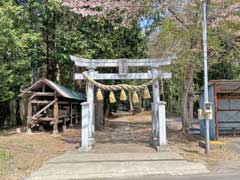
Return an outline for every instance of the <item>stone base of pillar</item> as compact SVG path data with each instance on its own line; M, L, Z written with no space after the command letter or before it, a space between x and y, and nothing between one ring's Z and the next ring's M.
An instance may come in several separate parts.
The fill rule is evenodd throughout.
M65 125L63 125L62 129L64 133L67 129L67 126Z
M166 145L162 145L160 146L156 146L156 150L157 152L166 151L168 150L168 146Z
M78 150L80 152L84 152L82 153L87 152L91 152L92 150L92 146L87 146L89 147L79 147Z
M32 134L32 132L31 128L27 128L27 134Z
M91 146L95 146L96 141L95 138L89 138L89 145Z
M68 125L70 126L68 127L73 128L73 124L72 123Z
M75 124L79 124L79 122L77 118L76 117Z
M153 138L152 136L152 144L153 148L157 149L158 143L158 139L155 135Z
M58 130L53 130L52 136L53 135L54 136L58 136L59 134Z

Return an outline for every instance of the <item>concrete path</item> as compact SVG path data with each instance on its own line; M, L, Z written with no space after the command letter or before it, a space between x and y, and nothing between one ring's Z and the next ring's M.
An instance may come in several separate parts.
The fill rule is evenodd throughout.
M157 152L151 147L151 120L149 115L145 117L141 116L137 119L131 116L127 118L119 118L109 122L108 126L102 131L97 132L96 137L97 143L92 152L88 153L81 153L76 150L65 154L47 162L37 171L30 176L28 180L69 180L88 179L125 178L140 177L148 175L150 176L155 175L184 175L205 173L209 172L203 164L199 163L189 162L183 159L179 154L179 153L170 149L165 149L165 151Z
M137 177L141 176L152 175L166 174L171 175L182 175L191 174L208 173L208 171L204 165L200 163L187 162L178 154L171 152L142 153L107 153L103 154L93 153L87 153L71 152L63 155L54 159L49 161L41 168L36 172L32 174L28 180L73 180L82 179L115 178Z
M100 180L239 180L240 174L238 171L236 171L230 174L231 173L228 173L209 174L195 175L177 176L175 176L160 175L150 176L135 177L129 178L130 177L124 178L119 178L103 179Z

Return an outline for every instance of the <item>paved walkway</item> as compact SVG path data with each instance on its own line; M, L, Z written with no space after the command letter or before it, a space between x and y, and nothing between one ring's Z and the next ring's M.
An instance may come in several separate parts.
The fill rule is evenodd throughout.
M29 180L66 180L110 178L117 178L136 177L150 175L161 175L165 174L170 175L184 175L191 174L208 173L207 169L203 164L190 162L185 160L176 152L170 149L167 149L161 152L156 152L151 146L151 125L150 116L140 116L136 119L131 116L129 117L119 118L108 122L107 128L100 132L97 132L96 136L97 144L91 153L81 153L76 150L65 154L49 161L44 164L42 168L41 168L30 176Z
M197 163L188 162L182 159L182 157L177 154L168 152L154 153L115 153L111 154L107 153L106 154L90 153L85 154L76 152L72 152L56 158L48 162L41 168L36 172L32 174L29 180L70 180L81 179L114 178L119 178L134 177L150 175L168 174L171 175L183 175L190 174L207 173L208 171L203 164Z
M240 174L238 171L236 171L232 173L227 173L209 174L194 175L176 176L162 175L148 176L136 177L128 178L130 177L124 178L117 178L103 179L106 180L239 180Z

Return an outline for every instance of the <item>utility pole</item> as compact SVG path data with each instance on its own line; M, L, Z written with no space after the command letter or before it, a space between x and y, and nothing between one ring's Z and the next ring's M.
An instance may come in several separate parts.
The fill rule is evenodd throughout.
M202 24L203 32L203 42L204 60L204 102L205 120L205 153L207 154L209 153L210 145L209 140L210 142L209 129L209 120L207 115L206 114L206 107L208 103L209 105L208 90L208 64L207 47L207 14L206 10L207 10L206 0L203 0L202 9L203 7L203 20Z

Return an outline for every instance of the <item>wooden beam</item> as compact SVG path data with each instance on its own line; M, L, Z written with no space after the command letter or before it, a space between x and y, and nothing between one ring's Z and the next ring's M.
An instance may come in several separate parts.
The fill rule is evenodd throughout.
M73 127L73 120L72 113L73 115L72 108L72 102L70 102L69 106L70 104L70 125L68 126Z
M47 92L49 93L43 92L34 92L30 91L32 92L29 91L30 95L31 94L33 95L28 99L30 100L37 96L55 96L55 93L53 93Z
M65 101L58 101L58 104L61 105L69 105L69 102Z
M69 105L69 101L58 101L59 106L60 104L63 105ZM81 103L82 102L71 102L73 106L74 105L79 105L80 107Z
M58 117L59 119L58 115L59 111L58 106L58 99L55 95L54 106L54 122L53 131L53 135L57 135L58 133Z
M44 118L39 118L39 120L44 121L54 121L54 118L48 117L42 117Z
M32 118L33 119L34 119L44 111L52 105L58 100L56 99L53 100L53 101L48 104L35 114Z
M55 96L55 93L47 92L32 92L34 95L39 96Z
M238 112L239 111L240 113L240 109L218 109L218 111L237 111Z
M222 93L240 93L240 90L221 90L217 92L221 94Z
M34 100L29 101L33 104L47 104L51 102L52 101L43 100L45 101L35 100Z
M97 80L120 80L124 79L128 80L135 79L152 79L153 77L151 72L150 71L147 73L129 73L125 75L114 73L101 73L95 72L94 75L94 79ZM173 76L172 75L171 73L163 73L159 72L160 77L164 79L169 79ZM82 74L78 73L76 73L75 76L75 80L83 80L85 79Z
M228 122L219 122L219 128L240 128L240 122L232 122L234 123Z
M27 121L27 133L31 133L31 128L30 125L31 127L32 113L32 105L29 101L28 104L28 108Z
M240 96L229 96L225 95L223 96L218 96L218 99L239 99L240 101Z
M165 58L151 59L86 59L78 57L72 56L70 56L71 60L75 62L76 66L83 67L88 67L86 68L93 67L119 67L119 62L120 64L123 60L130 68L130 66L134 67L138 67L157 66L161 66L170 65L173 58L174 60L175 56L176 55L173 55Z

